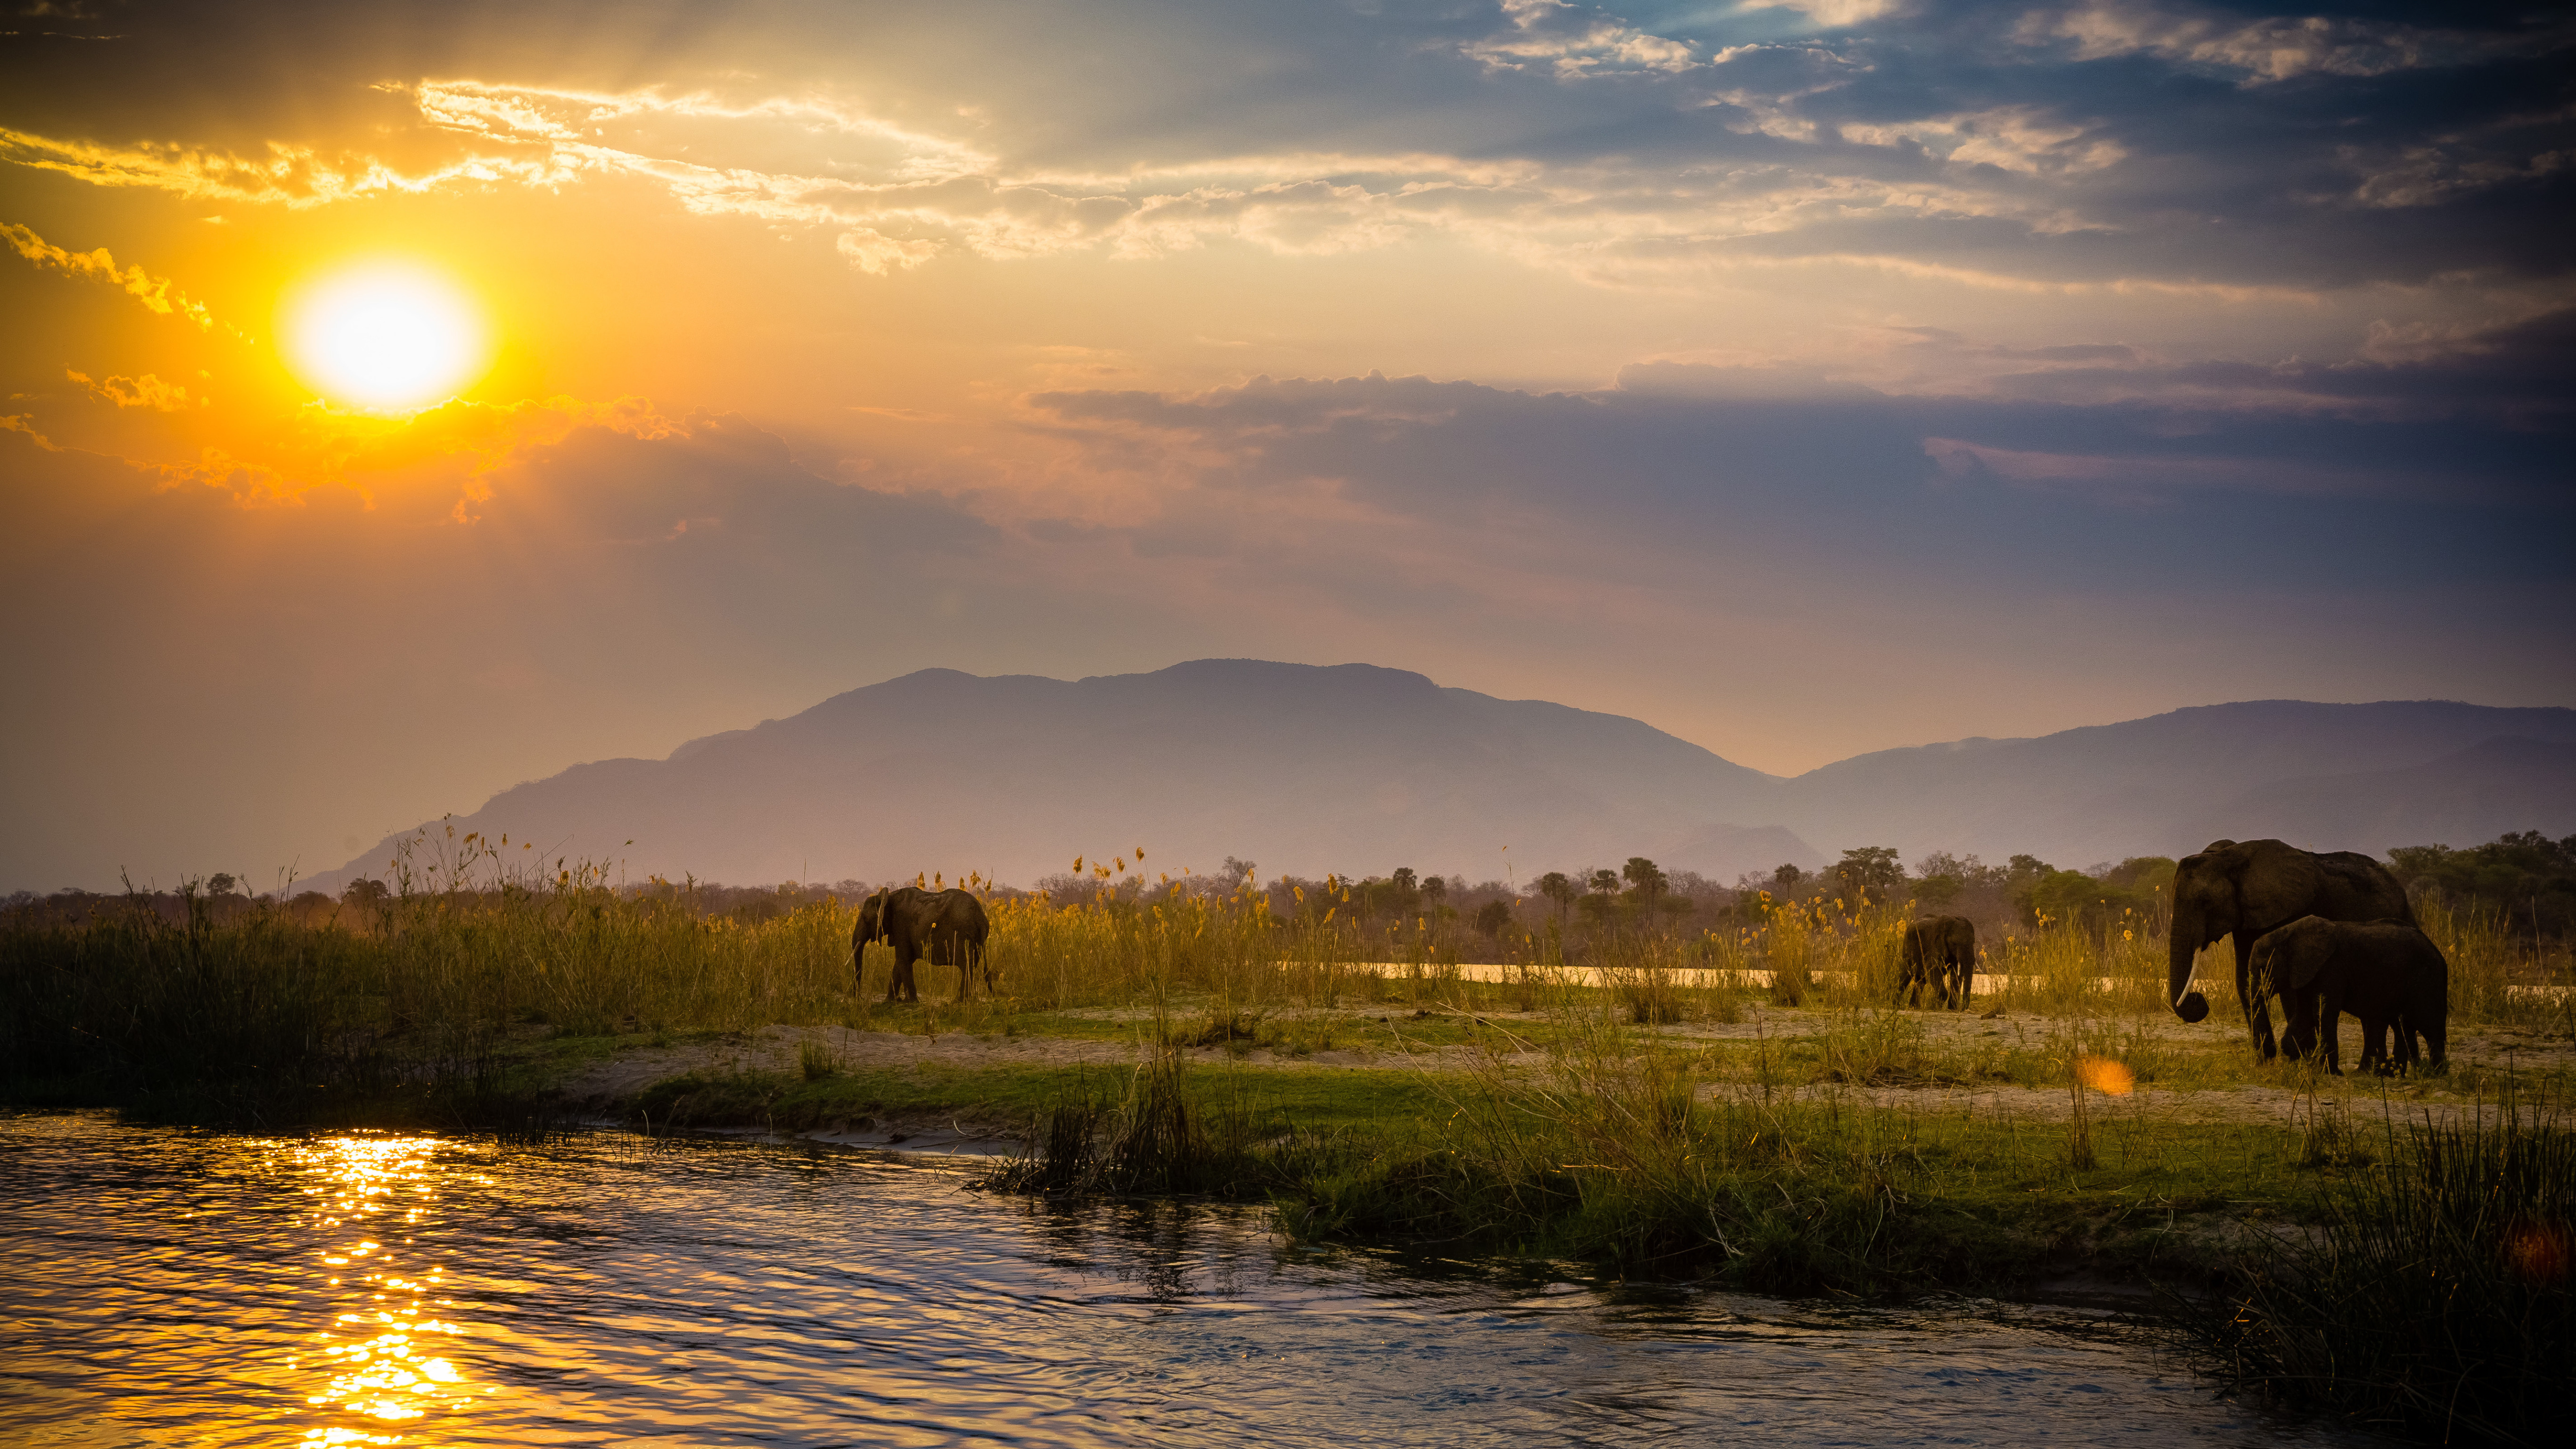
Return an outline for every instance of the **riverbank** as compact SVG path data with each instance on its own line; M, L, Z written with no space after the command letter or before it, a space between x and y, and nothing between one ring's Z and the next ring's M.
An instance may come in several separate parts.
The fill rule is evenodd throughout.
M486 1099L457 1107L456 1125L610 1121L648 1132L751 1131L861 1149L933 1150L1040 1161L1057 1118L1076 1107L1099 1136L1153 1079L1197 1136L1156 1187L1279 1203L1283 1228L1315 1239L1450 1239L1486 1250L1570 1256L1658 1275L1695 1273L1779 1291L2020 1293L2043 1281L2074 1279L2133 1290L2211 1285L2262 1248L2319 1223L2321 1194L2384 1167L2410 1129L2490 1118L2507 1089L2534 1126L2561 1123L2576 1043L2511 1027L2459 1034L2450 1074L2411 1079L2324 1076L2307 1064L2258 1065L2234 1034L2172 1022L1748 1005L1739 1018L1642 1029L1564 1000L1536 1012L1364 1009L1227 1015L1214 1007L1010 1012L960 1031L953 1004L875 1011L882 1028L773 1026L759 1031L582 1036L528 1028L511 1039ZM2064 1074L2092 1048L2131 1065L2120 1092L2075 1086ZM1776 1196L1791 1210L1715 1211L1712 1202Z
M2454 939L2449 1070L2391 1082L2252 1057L2225 971L2203 962L2210 1021L2176 1021L2153 942L2051 928L2009 949L2019 971L1974 1013L1891 1008L1896 913L1875 907L1838 921L1773 918L1758 939L1605 939L1580 968L1555 962L1553 938L1491 982L1434 957L1381 964L1331 912L1283 922L1243 899L998 905L991 952L1001 969L969 999L890 1003L850 980L847 912L828 906L746 924L577 885L548 891L400 895L365 932L266 910L173 923L136 910L0 933L0 1101L120 1107L143 1118L257 1129L420 1126L539 1143L561 1124L607 1119L662 1139L688 1132L816 1133L860 1147L937 1143L998 1156L982 1185L1056 1198L1194 1196L1264 1203L1285 1238L1587 1263L1614 1276L1881 1300L1955 1291L2018 1293L2068 1276L2227 1307L2198 1330L2249 1377L2353 1411L2450 1426L2460 1414L2504 1424L2565 1378L2576 1157L2565 1122L2576 1066L2568 1004L2511 989L2557 971L2470 934ZM857 984L886 979L874 950Z
M766 1129L899 1145L926 1111L969 1139L968 1113L1028 1121L1028 1145L979 1177L984 1188L1054 1196L1166 1194L1267 1198L1288 1237L1591 1262L1617 1274L1800 1295L1893 1299L1935 1293L2124 1295L2188 1326L2246 1382L2369 1422L2514 1441L2563 1395L2572 1330L2568 1224L2576 1212L2576 1148L2566 1127L2563 1044L2509 1032L2512 1063L2490 1088L2474 1056L2444 1074L2401 1082L2322 1078L2313 1062L2226 1069L2133 1020L2119 1043L2146 1072L2085 1050L2118 1029L2075 1017L2005 1044L2004 1025L1891 1011L1766 1012L1707 1031L1642 1030L1560 1004L1523 1022L1470 1011L1370 1018L1392 1047L1361 1062L1253 1060L1259 1031L1213 1011L1198 1022L1161 1013L1122 1062L1098 1036L963 1043L885 1033L773 1032L725 1042L729 1056L647 1084L630 1099L636 1115L669 1128L756 1116ZM2009 1080L2053 1062L2068 1075L2062 1093ZM1979 1069L1991 1080L1903 1084Z
M1893 1306L1781 1299L1592 1273L1572 1263L1282 1245L1261 1206L1179 1201L1050 1201L963 1190L980 1163L697 1137L578 1131L534 1143L376 1132L274 1137L145 1126L92 1113L0 1116L0 1315L10 1323L11 1392L0 1395L0 1442L274 1445L280 1442L830 1444L1009 1442L1016 1449L1393 1444L1461 1449L1612 1440L1624 1445L1879 1443L2068 1447L2166 1441L2366 1449L2385 1441L2318 1427L2219 1392L2164 1335L2121 1313L1953 1299Z

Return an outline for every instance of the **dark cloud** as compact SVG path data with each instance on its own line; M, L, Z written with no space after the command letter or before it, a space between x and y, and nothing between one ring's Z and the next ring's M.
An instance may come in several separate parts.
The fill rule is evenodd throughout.
M2507 577L2563 588L2576 578L2576 494L2562 462L2576 424L2564 402L2568 319L2556 316L2478 339L2454 354L2406 363L2264 368L2225 363L2064 369L2094 391L2116 377L2128 395L2108 402L1891 395L1798 373L1665 364L1628 368L1616 390L1543 395L1423 378L1260 381L1204 394L1053 393L1032 400L1054 418L1102 430L1122 452L1161 432L1227 460L1204 475L1210 487L1261 491L1328 479L1347 496L1396 514L1435 519L1498 506L1541 511L1568 529L1761 564L1799 556L1833 579L1916 580L1927 588L1958 567L2040 588L2228 582L2257 567L2272 584L2370 592ZM2076 346L2062 351L2087 361L2122 350Z
M124 38L86 47L27 35L0 42L0 123L45 140L153 147L166 164L224 169L296 156L279 185L294 192L297 167L352 167L374 154L419 171L468 153L531 149L531 136L469 135L422 119L404 85L454 76L590 92L834 97L989 152L989 166L955 194L902 197L920 226L1002 206L1098 237L1147 197L1036 177L1063 169L1105 175L1255 156L1313 156L1311 181L1362 184L1379 196L1464 162L1524 166L1536 215L1483 222L1509 231L1598 217L1613 255L1649 264L1862 254L2058 282L2133 280L2333 288L2474 274L2529 281L2565 278L2564 218L2576 211L2576 26L2513 7L2299 6L1920 3L1840 26L1792 8L1143 3L1074 9L1031 2L929 11L793 3L601 8L559 5L126 5L101 22ZM695 134L690 157L753 170L867 176L864 146L789 123L739 119L721 139ZM641 127L624 144L676 157L681 139ZM1349 206L1349 199L1289 190L1269 207ZM23 141L9 152L24 162L54 154Z

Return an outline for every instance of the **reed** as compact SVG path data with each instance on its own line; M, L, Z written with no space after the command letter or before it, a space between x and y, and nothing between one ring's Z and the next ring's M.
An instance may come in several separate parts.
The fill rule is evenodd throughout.
M2493 1105L2462 1125L2388 1122L2385 1165L2332 1178L2315 1231L2285 1248L2245 1255L2232 1290L2214 1302L2180 1304L2185 1321L2249 1384L2371 1424L2441 1439L2539 1444L2559 1432L2546 1428L2564 1411L2576 1331L2576 1133L2545 1124L2510 1087Z
M1353 1017L1400 1005L1408 1012L1529 1014L1528 1033L1566 1030L1570 1001L1612 1011L1626 1031L1739 1018L1766 970L1771 1001L1829 1009L1815 1080L1840 1083L1952 1080L2063 1081L2062 1051L1999 1042L1928 1052L1890 1015L1904 911L1885 902L1770 904L1753 920L1681 937L1621 926L1569 944L1554 919L1477 946L1508 966L1505 980L1480 983L1461 973L1460 940L1428 915L1363 923L1351 917L1354 889L1337 881L1276 892L1128 878L1074 902L996 892L988 897L994 989L957 1000L954 974L924 967L920 1006L883 1005L890 952L871 947L855 975L848 951L855 903L827 899L745 915L703 910L688 883L613 887L602 869L439 828L405 845L383 902L319 917L233 897L221 910L193 891L174 915L137 899L69 923L34 914L0 923L0 1057L18 1100L118 1100L185 1089L265 1096L498 1090L534 1038L751 1031L774 1025L1016 1033L1037 1013L1109 1010L1204 1016L1205 1043L1308 1053L1356 1044ZM2164 1019L2162 943L2148 925L2128 920L2100 930L2055 922L1986 943L1987 967L2008 982L1991 1004L2021 1015L2084 1021L2085 1052L2107 1051L2112 1021ZM2454 1019L2574 1029L2565 947L2537 948L2496 919L2426 900L2424 923L2453 959ZM2134 1029L2122 1048L2145 1080L2202 1070ZM2207 955L2199 978L2221 1023L2238 1016L2230 957Z
M1547 1003L1553 1030L1542 1040L1497 1034L1479 1067L1438 1087L1451 1111L1437 1126L1296 1175L1276 1192L1284 1226L1299 1236L1434 1239L1586 1259L1665 1276L1706 1269L1740 1286L1782 1292L1883 1289L1906 1281L1951 1239L1911 1231L1918 1212L1907 1200L1918 1170L1903 1154L1903 1119L1778 1090L1707 1093L1695 1055L1629 1031L1615 994L1568 990Z
M1219 1091L1205 1091L1184 1049L1190 1042L1159 1018L1149 1048L1111 1091L1088 1073L1080 1076L1031 1126L1028 1152L1007 1160L975 1183L985 1190L1063 1195L1189 1194L1255 1197L1312 1170L1336 1144L1269 1117L1257 1101L1220 1076Z
M2449 998L2452 1019L2496 1021L2539 1029L2576 1027L2576 998L2565 988L2576 979L2569 944L2516 931L2500 911L2487 907L2454 905L2438 892L2427 892L2414 902L2419 923L2450 963Z
M11 1062L24 1099L95 1095L103 1082L127 1092L160 1093L216 1082L249 1092L295 1091L312 1080L367 1067L347 1028L379 1010L370 944L344 930L304 928L268 910L219 921L206 899L191 889L180 922L131 906L112 908L79 925L36 924L0 931L0 1057Z
M2151 933L2145 920L2124 913L2121 919L2103 926L2044 918L2031 930L2011 934L1981 947L1983 971L2003 979L2002 989L1980 1004L2014 1013L2056 1016L2095 1014L2113 1010L2162 1010L2166 967L2162 938ZM2222 967L2229 977L2228 1004L2233 1004L2231 959L2223 955L2202 961ZM2218 997L2211 995L2213 1014L2219 1010Z

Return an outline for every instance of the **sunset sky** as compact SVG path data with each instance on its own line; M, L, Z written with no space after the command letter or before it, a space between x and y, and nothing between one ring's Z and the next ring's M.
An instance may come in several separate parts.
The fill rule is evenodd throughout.
M1447 684L1633 715L1747 765L1788 774L1871 748L2052 730L2249 697L2576 705L2576 27L2558 7L1775 0L1771 3L745 4L0 4L1 597L10 626L0 890L328 868L384 834L583 759L649 755L923 666L1078 677L1219 655L1413 668Z

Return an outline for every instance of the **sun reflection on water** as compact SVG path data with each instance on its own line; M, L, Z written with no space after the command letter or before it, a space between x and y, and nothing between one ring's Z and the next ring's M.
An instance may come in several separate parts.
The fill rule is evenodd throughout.
M439 1340L460 1336L462 1328L435 1315L452 1304L432 1297L443 1289L441 1266L411 1251L412 1238L398 1234L421 1223L434 1196L430 1162L440 1143L434 1138L369 1134L318 1139L295 1147L294 1156L315 1178L303 1191L314 1200L303 1223L326 1234L313 1254L326 1287L363 1293L366 1307L338 1313L331 1327L314 1336L311 1356L290 1361L289 1368L320 1380L305 1396L308 1405L362 1420L314 1428L302 1436L307 1445L392 1445L407 1442L396 1426L413 1425L438 1411L463 1408L474 1392Z

